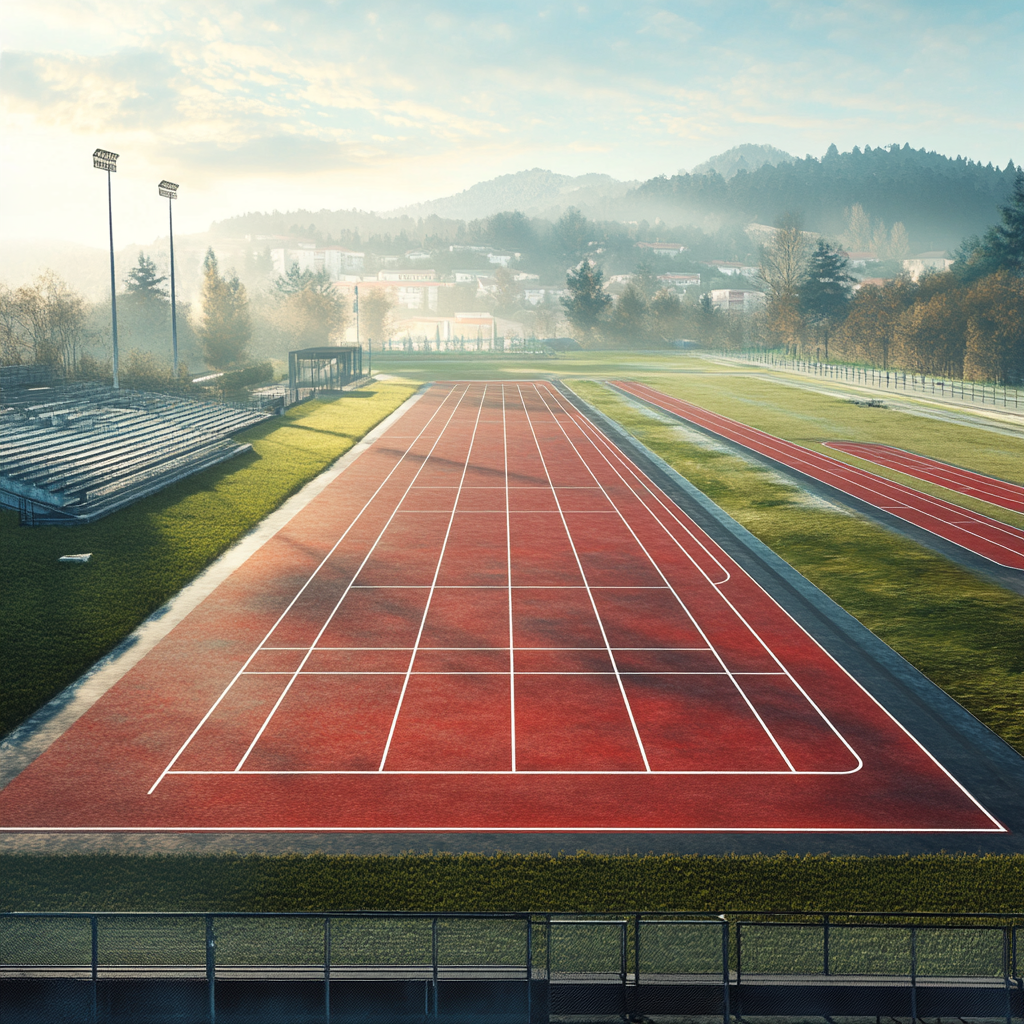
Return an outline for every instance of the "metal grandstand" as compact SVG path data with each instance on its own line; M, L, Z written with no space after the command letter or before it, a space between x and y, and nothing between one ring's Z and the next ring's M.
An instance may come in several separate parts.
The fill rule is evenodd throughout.
M88 382L67 382L49 375L43 367L0 367L0 505L17 510L24 525L73 525L94 521L194 473L250 450L250 444L233 441L231 436L275 414L281 402L217 403L170 395L124 390Z

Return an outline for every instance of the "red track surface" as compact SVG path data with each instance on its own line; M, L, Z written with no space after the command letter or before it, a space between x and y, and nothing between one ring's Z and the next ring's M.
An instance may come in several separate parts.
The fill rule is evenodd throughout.
M842 451L864 460L986 501L1015 512L1024 513L1024 486L1007 482L884 444L836 441L823 443L827 447Z
M863 689L598 431L547 383L436 385L339 477L197 607L0 796L0 814L7 829L327 830L728 830L999 831L1003 829Z
M855 467L663 393L646 385L628 381L610 381L614 386L645 401L859 499L1003 566L1024 571L1024 530L1000 522L983 515Z

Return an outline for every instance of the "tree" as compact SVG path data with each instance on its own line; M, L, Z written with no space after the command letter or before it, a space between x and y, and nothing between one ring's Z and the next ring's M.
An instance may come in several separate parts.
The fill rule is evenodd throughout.
M33 285L20 287L14 291L4 288L0 296L0 326L5 360L20 364L25 356L31 356L31 361L71 373L76 369L88 310L85 299L51 270L37 277Z
M797 347L802 327L800 311L799 291L805 272L808 247L808 241L801 229L798 218L790 214L778 222L767 243L761 247L759 275L767 293L768 303L764 318L768 332L787 346Z
M146 302L156 302L167 303L168 297L160 286L169 279L165 276L157 276L156 267L152 260L140 251L137 266L130 270L126 278L127 294Z
M503 249L520 252L533 250L536 246L537 240L536 234L528 218L519 211L497 213L488 220L484 234L488 243Z
M847 273L849 262L846 256L837 246L820 239L808 262L807 276L799 287L799 310L816 329L824 342L825 358L827 362L829 335L834 325L845 317L850 299L850 285L855 279Z
M314 272L308 269L300 269L297 263L292 263L288 268L285 276L278 276L275 285L276 290L283 294L293 294L311 289L321 293L329 291L332 285L330 275L325 271Z
M360 298L360 306L359 310L361 334L370 342L374 339L381 343L388 336L391 328L392 312L396 303L388 290L382 289L372 289Z
M964 358L964 375L971 379L996 381L1006 384L1018 384L1024 381L1024 277L1001 271L977 282L969 291L966 302L968 313L966 343Z
M629 282L611 311L607 327L608 332L622 344L636 346L649 339L651 321L648 300L638 284Z
M203 278L201 292L203 319L198 333L208 365L219 370L238 365L244 361L252 334L252 329L246 290L234 273L228 280L220 275L216 255L209 247L203 262Z
M579 260L587 250L592 231L592 227L588 219L575 207L569 207L555 225L554 233L556 245L560 254L575 260Z
M1018 276L1024 276L1024 171L1018 168L1009 202L1000 208L1002 224L993 226L986 234L986 247L997 270L1005 270Z
M656 292L649 304L649 311L651 319L651 329L654 334L666 341L678 336L683 317L682 304L678 294L673 289L665 288Z
M497 269L494 275L497 287L495 295L495 311L506 315L519 306L522 293L522 288L511 271L502 266Z
M588 259L584 259L573 269L568 272L566 282L569 296L563 296L560 301L566 312L566 316L578 340L582 343L593 343L601 318L612 302L612 298L603 289L603 271Z

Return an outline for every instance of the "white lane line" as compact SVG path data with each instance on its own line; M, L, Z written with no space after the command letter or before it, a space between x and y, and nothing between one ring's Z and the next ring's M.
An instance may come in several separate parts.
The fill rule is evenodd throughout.
M378 772L383 772L412 673L412 668L415 661L436 586L437 579L442 565L456 512L453 506L425 606L393 717L380 763ZM468 449L463 467L456 499L456 507L470 463L488 387L485 385L480 400ZM468 386L464 394L469 395Z
M568 541L570 545L581 576L587 589L587 593L611 663L620 692L646 772L650 772L651 768L619 670L617 662L597 606L559 499L554 487L544 454L535 430L532 417L522 392L522 386L516 385L544 471L550 485ZM539 398L539 389L535 387Z
M261 737L314 650L318 641L328 627L352 588L352 585L362 571L397 514L401 502L408 491L408 487L366 554L304 656L298 668L271 709L262 725L236 767L235 771L240 771L248 757ZM461 404L461 397L442 429L438 434L430 450L417 468L414 481L427 465L431 456L443 437L448 426L456 414Z
M691 612L686 604L665 575L657 561L642 542L625 516L616 506L620 519L651 565L674 595L680 607L708 646L746 705L772 743L776 750L791 772L796 772L796 768L749 697ZM629 488L628 483L580 427L572 413L568 413L552 390L554 399L559 405L560 411L574 423L594 450ZM560 427L566 439L599 486L603 486L595 473L578 449L556 416L549 410L551 417ZM716 586L713 591L721 597L721 592ZM547 407L547 401L541 395L541 399Z
M413 448L445 406L451 394L450 392L438 405L421 429L348 526L288 604L271 628L246 660L242 667L230 681L183 743L148 791L146 795L152 795L170 769L175 764L216 709L241 676L252 660L270 637L350 532L393 475L405 462Z
M508 595L508 606L510 694L511 771L515 772L517 767L516 732L515 654L513 612L513 592L511 558L511 527L509 486L508 435L505 387L501 386L503 451L505 480L504 494L505 498L506 532L506 564Z

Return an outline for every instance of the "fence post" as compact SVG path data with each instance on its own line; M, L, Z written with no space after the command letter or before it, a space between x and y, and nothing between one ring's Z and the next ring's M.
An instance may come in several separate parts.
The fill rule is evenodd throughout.
M98 1017L98 920L96 916L90 916L91 940L91 1021L96 1024Z
M915 926L911 926L910 933L911 931L911 1020L916 1021L918 1016L917 1010L916 974L917 972L916 957L916 934L917 930Z
M215 945L214 922L212 915L206 914L205 918L206 934L206 970L208 990L208 1014L210 1024L215 1024L216 1019L215 1002Z
M1010 992L1011 960L1011 926L1006 926L1003 930L1003 955L1004 977L1004 987L1006 998L1006 1013L1005 1011L1006 1024L1011 1024L1012 1010Z
M532 957L533 953L532 944L532 917L528 916L526 920L526 954L527 968L526 972L527 982L526 998L527 1002L527 1011L526 1016L527 1024L532 1024L532 982L533 978L532 969Z
M433 1016L436 1018L438 1014L438 919L436 916L432 918L432 987L433 991L432 1004Z
M830 927L830 918L828 914L824 914L823 942L824 964L824 973L827 977L830 973L830 953L829 949Z
M331 969L331 919L328 915L324 920L324 1011L326 1024L330 1024L330 991Z
M723 1024L729 1024L730 1018L730 997L729 974L729 928L728 921L723 918L722 925L722 960L723 982Z
M551 915L549 914L545 916L546 940L545 946L546 954L547 1005L546 1010L547 1019L551 1016L551 962L552 938Z

